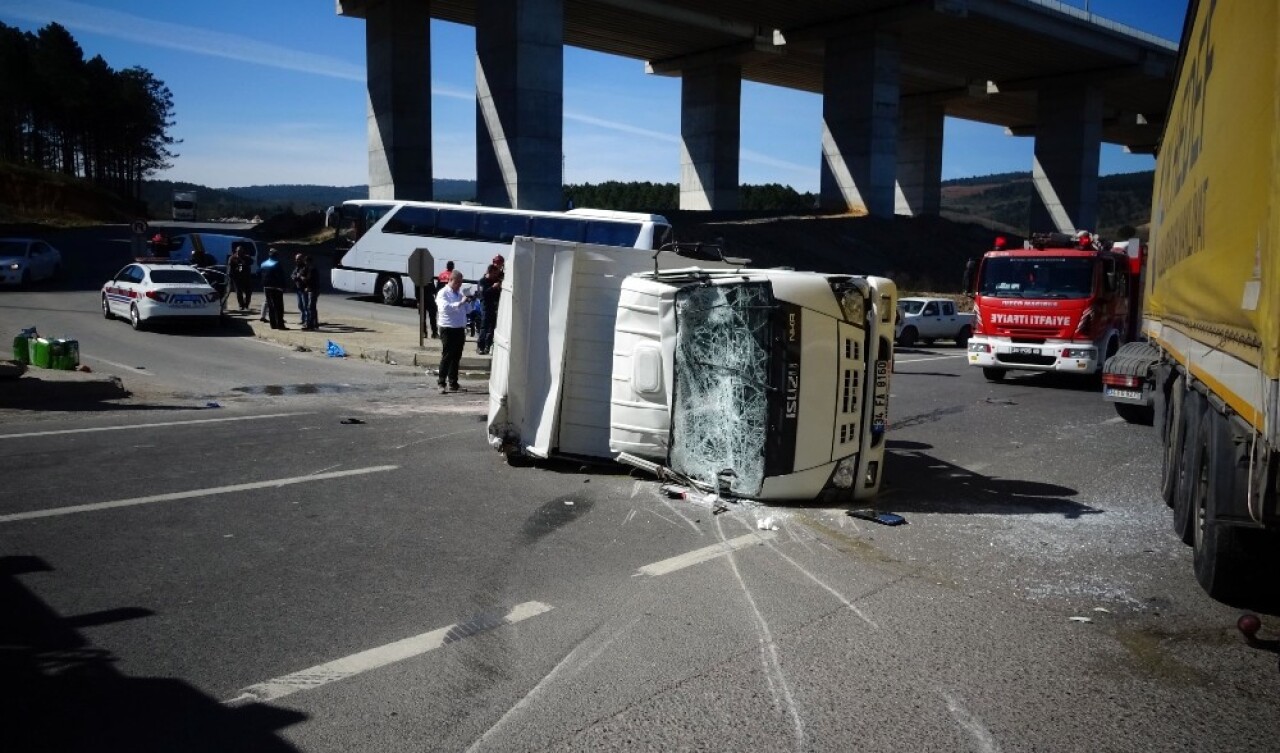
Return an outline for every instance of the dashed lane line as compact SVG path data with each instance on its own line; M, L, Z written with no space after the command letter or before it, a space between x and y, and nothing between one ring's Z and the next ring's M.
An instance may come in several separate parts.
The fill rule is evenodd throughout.
M176 421L129 425L56 430L11 434L0 434L0 440L83 433L176 426L265 419L307 415L309 413L281 413L246 416L241 416L205 419L195 419L184 421Z
M385 465L331 472L295 477L170 493L98 503L62 507L4 515L0 515L0 524L47 517L60 516L154 503L179 500L267 488L273 488L296 484L395 470L400 466Z
M240 705L248 703L269 701L301 691L309 690L371 670L428 653L450 643L504 626L513 624L549 611L554 607L537 601L531 601L517 605L505 614L478 615L465 622L451 625L360 652L329 662L253 685L245 689L237 696L223 703L229 705Z
M738 549L760 544L777 537L778 533L770 531L760 531L731 539L641 567L638 573L653 576L663 575L716 558L727 555Z

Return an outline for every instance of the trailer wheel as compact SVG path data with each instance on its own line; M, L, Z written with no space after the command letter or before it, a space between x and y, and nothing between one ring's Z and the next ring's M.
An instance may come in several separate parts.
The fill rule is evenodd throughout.
M382 275L377 282L377 289L382 302L387 305L396 306L400 305L403 299L403 291L399 277L394 275Z
M1163 423L1162 428L1163 448L1161 478L1161 494L1169 508L1174 506L1178 485L1178 465L1183 443L1182 416L1184 401L1184 380L1180 375L1173 382L1163 403L1162 419Z
M1193 487L1193 534L1194 568L1196 579L1210 597L1223 601L1232 601L1249 595L1251 589L1245 585L1255 580L1248 577L1249 566L1258 550L1254 548L1263 533L1218 522L1218 509L1231 507L1248 486L1236 460L1237 451L1228 420L1211 410L1200 423L1196 443L1201 447L1200 460L1190 481Z
M1192 544L1194 534L1195 496L1199 491L1196 475L1205 459L1207 442L1199 442L1201 425L1205 422L1206 402L1198 392L1191 391L1186 394L1183 407L1181 428L1182 438L1176 471L1177 481L1173 509L1173 532L1187 544Z
M916 342L918 334L916 327L907 325L899 335L897 344L904 347L912 347Z
M1006 370L992 367L982 367L983 376L989 381L996 382L1000 382L1004 380L1006 374Z

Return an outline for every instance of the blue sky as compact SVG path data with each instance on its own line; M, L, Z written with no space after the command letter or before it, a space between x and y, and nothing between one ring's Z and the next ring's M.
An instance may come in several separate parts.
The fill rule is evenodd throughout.
M138 65L151 70L173 92L178 157L170 170L156 176L217 187L298 183L354 185L367 183L364 21L336 16L334 0L217 0L203 3L148 0L0 0L0 22L31 31L54 20L68 28L90 58L99 53L116 70ZM629 180L679 182L679 78L645 75L643 62L566 47L564 95L565 181L571 183ZM821 105L820 96L746 82L743 87L740 179L745 183L781 182L804 192L818 190ZM432 22L433 153L435 178L475 178L474 31L470 26ZM1006 136L1001 128L947 119L942 173L945 179L1031 169L1032 139ZM1180 36L1187 0L1067 0L1065 4L1176 42ZM1101 172L1107 174L1153 169L1153 158L1126 154L1117 146L1103 145Z

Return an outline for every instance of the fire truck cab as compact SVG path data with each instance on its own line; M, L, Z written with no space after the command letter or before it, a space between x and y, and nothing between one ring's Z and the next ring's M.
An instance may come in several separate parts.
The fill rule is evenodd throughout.
M1053 233L1033 235L1021 248L1007 248L999 237L994 248L983 256L972 278L966 281L966 292L974 297L975 330L968 343L968 363L982 368L985 378L1000 382L1009 370L1060 372L1093 375L1100 372L1104 362L1132 337L1131 268L1128 256L1090 233L1082 231L1075 234Z

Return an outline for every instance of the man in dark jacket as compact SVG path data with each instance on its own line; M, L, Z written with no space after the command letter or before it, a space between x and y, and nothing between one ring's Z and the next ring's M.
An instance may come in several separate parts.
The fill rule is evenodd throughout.
M238 307L240 311L247 311L249 307L253 290L252 267L253 260L249 255L243 244L237 243L228 262L228 273L237 296Z
M268 258L261 266L264 294L266 301L267 315L272 329L287 329L284 323L283 293L287 283L287 278L283 266L279 261L277 251L273 248L268 251Z
M497 321L498 307L502 290L503 272L496 264L491 264L478 285L481 307L481 319L480 330L477 340L477 352L482 355L490 353Z

